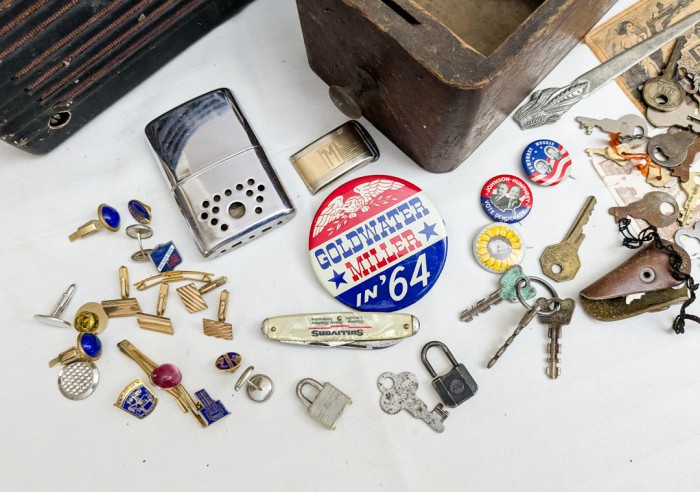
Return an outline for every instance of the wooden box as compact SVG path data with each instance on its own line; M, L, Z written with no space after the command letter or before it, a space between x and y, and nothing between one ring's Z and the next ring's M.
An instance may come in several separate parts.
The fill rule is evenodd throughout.
M529 94L616 1L609 0L296 0L310 66L331 87L330 92L335 103L348 117L364 116L422 167L431 172L448 172L457 168Z

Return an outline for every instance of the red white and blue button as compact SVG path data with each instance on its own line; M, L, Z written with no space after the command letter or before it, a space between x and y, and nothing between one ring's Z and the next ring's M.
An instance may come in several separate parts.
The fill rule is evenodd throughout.
M515 223L521 221L530 213L533 202L533 198L531 190L525 181L513 175L499 175L492 178L485 183L482 189L480 198L482 207L486 214L493 220L497 222L510 223Z
M341 302L355 310L388 312L405 308L422 298L432 287L442 272L447 254L447 235L444 223L435 206L421 189L407 181L393 176L375 175L358 178L342 185L329 195L321 205L312 222L309 235L309 251L313 271L325 289Z
M552 140L536 140L529 144L524 151L522 157L522 166L528 178L534 183L545 186L555 186L568 177L572 164L569 152L560 144Z

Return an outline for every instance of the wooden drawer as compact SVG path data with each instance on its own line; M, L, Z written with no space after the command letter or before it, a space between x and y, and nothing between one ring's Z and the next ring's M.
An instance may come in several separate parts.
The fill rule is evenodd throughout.
M350 117L364 116L422 167L431 172L449 172L460 165L574 46L616 1L610 0L296 0L310 66L331 88L331 95L338 107Z

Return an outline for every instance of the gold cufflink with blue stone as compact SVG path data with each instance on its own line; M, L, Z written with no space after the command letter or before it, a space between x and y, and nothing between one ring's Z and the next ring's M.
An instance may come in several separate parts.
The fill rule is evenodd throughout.
M67 365L75 362L86 361L90 362L99 359L102 353L102 344L98 336L92 333L79 333L77 340L77 345L60 353L57 357L49 361L49 367L53 367L58 364Z
M120 215L116 209L106 204L101 204L97 209L98 219L92 220L79 227L76 232L75 232L68 237L70 241L86 237L95 233L102 229L106 229L112 232L118 231L120 226Z

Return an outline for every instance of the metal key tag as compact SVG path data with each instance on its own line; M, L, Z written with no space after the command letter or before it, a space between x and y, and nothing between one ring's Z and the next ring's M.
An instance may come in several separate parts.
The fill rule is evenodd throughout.
M346 312L344 313L317 313L272 317L263 321L261 328L263 335L270 340L286 343L323 347L343 347L369 349L377 349L389 347L408 337L415 335L419 330L420 324L417 318L409 314L395 313L360 313Z
M309 190L313 194L350 171L358 169L379 159L379 152L377 146L367 131L358 121L350 120L307 146L290 157L292 163Z
M474 380L463 364L459 364L444 343L437 341L433 341L426 344L421 351L421 359L430 374L434 378L432 384L440 397L444 404L452 408L456 407L476 394L478 387ZM451 362L453 367L448 373L438 377L432 366L427 359L427 351L433 347L439 347Z
M296 388L296 393L301 402L307 407L307 413L314 419L329 430L335 430L335 423L341 416L346 406L352 403L350 398L328 382L323 385L313 379L305 378L299 382ZM308 385L316 388L319 392L313 401L304 395L302 389Z

